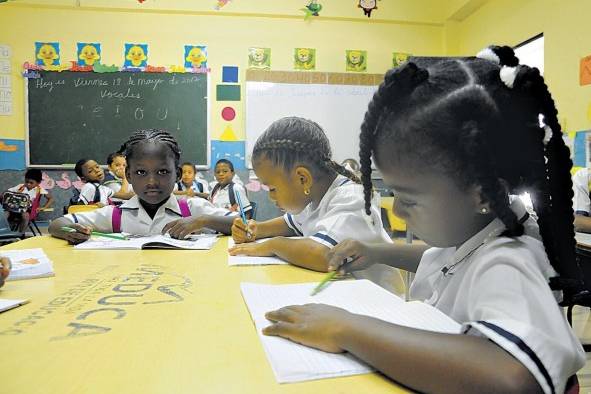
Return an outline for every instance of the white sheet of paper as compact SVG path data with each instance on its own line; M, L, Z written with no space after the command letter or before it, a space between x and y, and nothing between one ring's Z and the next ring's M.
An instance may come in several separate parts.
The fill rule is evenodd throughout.
M3 312L7 310L12 309L25 304L29 302L29 300L23 299L18 300L6 299L0 299L0 312Z
M7 280L8 281L24 279L28 279L54 276L52 261L47 257L41 248L34 249L14 250L3 250L0 252L0 256L10 257L12 268Z
M157 235L141 237L132 237L127 240L118 240L110 238L98 236L93 236L88 240L80 244L74 246L75 249L84 250L109 249L128 250L134 250L141 249L143 245L150 243L162 243L176 247L180 249L201 250L210 250L217 241L217 237L208 234L199 236L192 236L188 239L182 240L175 239L167 235Z
M265 256L261 257L253 256L239 255L233 256L228 253L228 266L255 265L285 265L290 263L276 256ZM228 249L234 246L235 243L231 237L228 240ZM264 238L254 241L257 243L262 243L272 238ZM299 237L292 237L295 238L301 238Z
M309 283L289 285L265 285L249 283L241 283L241 290L272 368L279 383L297 382L332 377L360 374L374 371L371 367L358 360L349 353L337 354L328 353L301 345L279 337L264 336L260 331L271 323L263 316L266 312L278 309L285 306L312 303L321 303L339 307L354 313L375 317L393 323L433 331L459 334L461 325L433 307L420 302L407 302L366 279L356 281L337 281L315 296L309 296L317 283Z

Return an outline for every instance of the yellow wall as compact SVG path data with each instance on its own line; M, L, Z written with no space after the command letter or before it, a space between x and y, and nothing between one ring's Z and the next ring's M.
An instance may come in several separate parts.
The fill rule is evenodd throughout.
M581 58L591 54L591 42L589 38L589 15L591 15L591 0L490 0L465 20L446 26L447 50L452 54L475 54L482 48L492 43L515 45L538 34L543 32L545 37L545 77L557 104L562 125L566 130L573 131L591 128L591 119L588 113L591 102L591 85L579 86L579 62Z
M346 49L364 49L368 51L368 73L384 73L391 65L391 55L393 51L443 55L443 24L431 20L425 23L400 23L392 19L374 19L406 16L387 9L386 1L368 22L361 11L344 7L345 1L329 0L322 3L340 8L325 19L304 22L299 9L304 2L300 0L251 2L248 8L238 8L242 2L237 1L227 6L227 14L213 12L214 0L198 1L209 6L187 11L151 9L150 1L145 2L145 8L134 1L81 0L82 7L72 7L72 0L53 0L50 6L39 6L49 2L19 1L0 5L0 42L12 46L13 86L13 116L0 116L0 138L23 139L25 134L22 63L34 60L34 41L60 41L62 61L75 60L76 42L100 42L102 46L102 63L122 65L124 42L149 43L149 64L156 66L176 64L183 64L183 44L207 44L209 56L208 66L212 68L210 93L211 101L211 135L215 139L223 132L224 123L219 114L224 105L215 101L215 85L221 82L221 65L239 65L242 84L247 62L247 50L252 45L272 48L272 70L293 70L293 47L312 47L317 49L317 71L345 72L344 55ZM277 14L256 17L252 15L256 10L255 3L260 3L262 12L265 5L275 4ZM243 139L242 101L237 109L238 116L232 125L239 139ZM416 16L427 1L421 0L414 5L409 0L406 17ZM174 4L188 6L189 0L175 2L163 0L157 2L160 6ZM105 7L112 4L124 5L127 9L114 9ZM291 3L289 9L284 5L277 7L277 3Z

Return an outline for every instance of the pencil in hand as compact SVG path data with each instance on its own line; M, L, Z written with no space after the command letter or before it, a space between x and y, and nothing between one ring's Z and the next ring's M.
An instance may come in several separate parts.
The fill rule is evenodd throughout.
M119 240L128 240L128 238L124 235L120 234L116 234L104 233L96 231L91 231L90 235L94 235L96 236L109 238ZM61 227L61 230L68 232L76 232L77 230L73 228L65 226Z

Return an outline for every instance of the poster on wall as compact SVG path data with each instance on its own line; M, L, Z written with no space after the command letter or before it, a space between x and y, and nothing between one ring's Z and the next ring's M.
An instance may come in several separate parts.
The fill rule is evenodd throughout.
M367 51L363 50L346 50L346 71L359 72L365 72L367 69Z
M408 53L394 52L392 54L392 68L396 68L403 64L403 63L407 61L411 54Z
M93 66L96 64L100 64L101 54L101 43L77 43L77 59L79 65L84 66Z
M186 69L207 69L207 46L191 45L184 45L184 65Z
M35 42L35 54L36 64L42 66L56 66L60 64L60 46L58 42Z
M148 52L148 44L139 44L125 43L125 52L124 67L131 68L143 68L147 66Z
M250 47L249 50L249 54L248 65L250 69L270 69L271 65L271 48Z
M315 70L316 66L316 50L312 48L294 48L294 70Z

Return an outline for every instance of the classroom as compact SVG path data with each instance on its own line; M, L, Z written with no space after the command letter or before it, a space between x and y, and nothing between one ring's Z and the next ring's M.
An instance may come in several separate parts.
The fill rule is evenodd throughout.
M0 0L0 371L0 393L198 393L591 392L591 329L591 43L584 39L591 2L581 0Z

